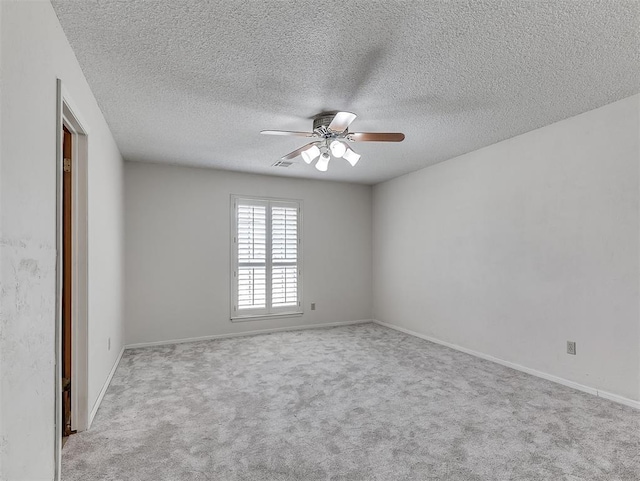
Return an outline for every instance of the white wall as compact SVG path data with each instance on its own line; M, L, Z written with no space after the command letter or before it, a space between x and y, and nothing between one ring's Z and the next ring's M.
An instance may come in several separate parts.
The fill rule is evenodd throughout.
M192 168L133 163L125 163L126 297L126 344L206 336L281 327L371 319L371 187L362 185L283 178ZM302 317L286 318L233 323L229 320L230 272L230 194L303 199L304 313ZM309 302L317 302L317 311L310 311Z
M61 78L89 131L89 343L90 409L123 344L122 301L123 267L122 160L105 121L59 24L52 6L46 1L13 2L0 1L1 114L0 159L1 226L0 257L1 261L0 364L2 368L0 384L0 480L52 480L54 473L54 389L56 173L56 77ZM107 337L112 339L111 351L107 350Z
M2 155L3 151L2 146L2 115L0 110L0 480L4 480L3 469L4 448L5 442L3 417L1 413L3 412L3 371L2 338L4 330L3 326L4 312L3 304L4 300L2 296L3 286L2 277L3 279L3 263L4 257L3 248L4 240L2 225ZM2 59L2 16L3 9L0 1L0 103L2 100L2 94L3 90L2 77L3 64Z
M375 186L374 191L374 318L428 336L634 400L640 399L639 233L639 95L603 107ZM566 340L577 341L577 356L566 355Z

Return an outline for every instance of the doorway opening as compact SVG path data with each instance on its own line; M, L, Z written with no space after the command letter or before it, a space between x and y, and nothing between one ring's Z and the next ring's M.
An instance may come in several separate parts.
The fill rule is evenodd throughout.
M87 125L79 116L79 112L59 78L57 84L57 115L56 186L57 198L56 249L58 253L56 263L56 315L55 319L56 341L55 349L56 359L55 386L55 430L54 451L56 471L55 479L59 481L62 449L71 434L89 429L90 419L88 372L88 167L88 134Z
M74 387L72 381L72 328L73 322L72 301L73 291L72 286L73 272L72 268L73 248L73 217L72 213L73 193L73 174L72 170L73 160L73 136L67 126L63 124L63 146L62 225L62 304L61 369L62 403L61 417L62 431L62 448L64 446L68 437L77 431L72 429L71 415L73 408L72 394Z

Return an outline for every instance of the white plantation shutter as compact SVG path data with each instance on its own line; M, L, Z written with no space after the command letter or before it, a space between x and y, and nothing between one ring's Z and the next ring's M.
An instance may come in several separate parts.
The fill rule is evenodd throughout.
M272 307L297 306L298 301L297 294L298 268L297 264L298 254L298 207L290 207L272 206L271 214L272 243L271 247L272 259Z
M264 309L266 305L266 253L267 205L248 205L238 204L237 209L237 270L236 274L237 282L237 309Z
M299 259L301 247L300 230L300 206L298 202L251 199L234 197L232 221L233 227L233 281L232 318L237 318L271 314L300 312L301 270Z

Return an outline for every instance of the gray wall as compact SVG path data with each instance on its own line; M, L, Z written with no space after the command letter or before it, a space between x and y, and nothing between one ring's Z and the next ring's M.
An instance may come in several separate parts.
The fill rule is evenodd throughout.
M371 319L371 187L352 184L273 177L194 168L136 163L125 163L126 297L126 344L207 336L281 327ZM230 322L230 194L297 199L303 199L304 315L299 317L239 322ZM317 310L310 312L310 302L317 302Z
M374 317L434 338L633 400L640 400L639 242L639 95L603 107L376 186L374 192ZM566 340L577 341L577 356L566 355Z
M54 473L54 415L56 206L56 77L60 77L89 133L88 198L89 229L88 234L88 296L89 410L93 406L123 344L123 199L122 160L110 132L49 2L15 2L1 1L0 5L2 86L0 104L2 132L0 146L1 211L0 274L1 286L0 311L0 479L17 480L51 480Z

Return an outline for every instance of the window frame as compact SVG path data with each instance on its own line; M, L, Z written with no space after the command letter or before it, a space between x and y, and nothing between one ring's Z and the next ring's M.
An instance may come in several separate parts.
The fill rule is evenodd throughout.
M251 196L231 194L230 201L230 317L231 322L248 321L273 318L293 317L303 315L303 235L302 231L303 219L303 201L299 199L291 199ZM266 206L267 212L265 271L266 281L266 308L248 309L238 309L238 283L237 279L239 266L237 235L237 207L238 203ZM298 240L296 265L298 273L297 280L297 306L271 307L272 288L272 268L273 262L271 249L272 239L272 207L291 207L296 206L298 211L297 220L297 234Z

